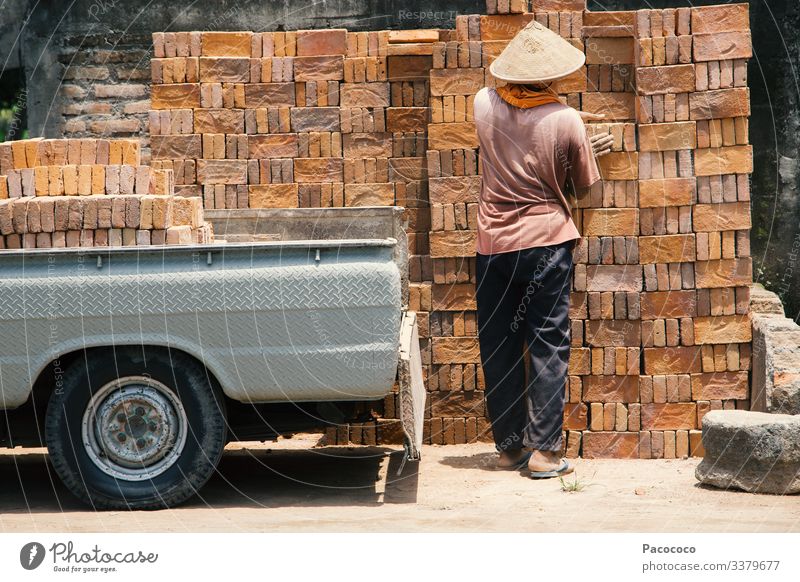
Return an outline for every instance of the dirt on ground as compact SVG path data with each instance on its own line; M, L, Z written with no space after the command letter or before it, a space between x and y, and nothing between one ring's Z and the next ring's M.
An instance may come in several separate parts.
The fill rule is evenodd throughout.
M534 481L521 471L494 471L495 452L493 444L425 446L421 463L407 463L401 476L396 474L402 459L402 447L316 447L320 435L306 434L272 443L237 443L229 446L217 473L196 498L177 508L157 511L94 511L77 502L58 481L43 449L0 450L0 532L283 532L364 531L566 532L800 532L800 498L758 495L700 487L693 474L699 459L651 460L576 460L576 472L564 479L566 488L580 491L565 492L558 479Z

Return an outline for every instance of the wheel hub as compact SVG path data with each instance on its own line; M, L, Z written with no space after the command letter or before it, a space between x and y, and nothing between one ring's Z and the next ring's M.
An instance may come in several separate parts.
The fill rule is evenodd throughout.
M188 423L184 409L174 392L162 383L146 377L124 377L116 380L102 387L92 398L84 414L83 427L84 446L92 461L105 472L119 478L129 480L142 480L152 478L166 471L179 457L185 442Z

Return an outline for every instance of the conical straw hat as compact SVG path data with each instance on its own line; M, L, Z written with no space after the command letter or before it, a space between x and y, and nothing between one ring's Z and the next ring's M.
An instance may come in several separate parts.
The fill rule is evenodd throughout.
M585 54L557 34L533 20L514 37L503 51L490 65L490 72L496 79L512 83L531 83L549 81L564 77L574 72L584 65Z

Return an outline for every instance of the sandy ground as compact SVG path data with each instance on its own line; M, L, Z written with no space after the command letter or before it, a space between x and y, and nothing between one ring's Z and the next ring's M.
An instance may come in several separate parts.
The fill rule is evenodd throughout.
M94 512L79 504L57 481L42 449L0 451L0 532L137 532L413 531L704 532L800 532L800 498L757 495L699 487L694 477L695 460L577 460L577 479L586 486L579 492L564 493L558 480L533 481L521 472L493 470L494 447L489 444L425 447L421 464L407 464L401 477L396 475L402 455L400 447L315 447L319 435L308 434L275 443L241 443L229 446L218 472L202 491L202 496L176 509L147 512Z

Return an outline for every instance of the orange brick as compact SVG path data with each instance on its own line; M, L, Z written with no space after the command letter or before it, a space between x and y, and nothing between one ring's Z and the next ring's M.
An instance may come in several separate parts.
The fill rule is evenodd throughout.
M634 180L638 178L638 152L611 152L603 156L598 159L598 165L603 179L608 180Z
M293 208L298 206L298 184L265 184L263 185L252 185L248 186L249 203L249 208Z
M200 41L201 43L201 55L206 56L229 57L250 57L253 32L202 32Z
M712 316L696 317L693 322L694 328L694 338L696 344L713 344L746 343L752 340L752 325L748 314L744 315Z
M473 122L460 122L458 123L434 123L428 125L428 149L441 149L445 150L454 149L471 149L479 147L475 125ZM613 154L609 154L600 158L602 160Z
M432 258L461 257L471 257L475 255L476 241L476 231L464 230L459 231L442 231L430 233L430 254Z
M745 3L740 4L727 4L723 5L691 8L691 30L693 34L749 30L749 6Z
M653 348L644 348L644 362L645 374L660 375L683 374L695 372L700 372L702 367L701 350L700 346L674 346L676 347Z
M696 124L692 120L683 122L650 124L642 124L638 125L640 151L661 151L694 149L697 144Z
M432 363L437 364L480 363L480 354L478 341L476 337L440 337L432 339Z
M744 258L698 261L695 265L695 282L698 289L705 288L748 286L752 283L752 260L749 256Z
M748 371L730 372L721 372L692 374L691 378L692 388L692 399L697 400L712 400L745 399L749 397Z
M695 150L695 175L700 176L710 176L726 174L738 174L753 173L753 151L751 145L738 145L726 147L701 149Z
M634 39L630 37L604 38L599 37L594 37L585 39L585 46L586 64L591 65L634 64Z
M583 445L582 449L584 458L639 458L639 433L633 432L594 432L591 431L583 433Z
M688 262L694 261L696 257L695 237L691 234L679 234L677 235L651 236L643 236L639 238L639 260L641 264Z
M696 292L692 290L675 290L673 291L661 291L645 292L641 294L640 305L641 315L642 319L655 319L689 317L694 317L696 314Z
M583 210L583 236L616 236L637 235L639 232L639 213L638 209L628 208L617 209L611 208L599 208L595 209L587 209Z
M733 117L746 117L750 115L749 88L745 87L740 87L690 93L689 100L690 119L694 120L707 119L719 119Z
M642 429L647 430L663 430L692 429L696 428L696 403L652 403L641 405L641 421Z
M196 83L182 83L180 84L168 84L160 85L156 84L151 87L151 107L154 109L175 109L200 108L200 85Z
M696 178L667 178L665 179L656 179L640 180L639 185L639 204L640 208L670 206L685 206L693 204L696 199Z
M733 230L745 230L751 228L751 216L749 202L729 202L716 204L697 204L693 210L693 231L698 232L709 232Z
M686 93L695 91L695 76L694 65L690 64L647 67L641 67L636 70L636 82L637 90L640 94L647 95L678 93Z
M347 49L347 31L344 29L330 29L326 30L306 30L297 32L296 41L296 52L298 56L346 55Z
M714 61L745 58L750 58L752 54L752 44L749 30L737 31L715 32L707 34L693 34L693 57L695 62Z

